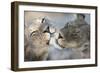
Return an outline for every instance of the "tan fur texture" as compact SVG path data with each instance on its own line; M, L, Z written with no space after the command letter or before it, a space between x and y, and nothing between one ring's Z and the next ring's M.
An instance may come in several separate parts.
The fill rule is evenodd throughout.
M77 57L75 58L79 58L78 57L80 54L80 58L90 58L90 25L85 22L85 20L81 20L77 19L77 20L70 22L65 25L65 27L60 30L60 32L61 36L63 37L58 39L58 43L61 47L66 48L74 48L72 49L76 52L73 52L79 55L76 56L75 55L75 54L72 55L75 56L75 57L73 58Z
M38 23L37 21L37 24L32 24L34 28L30 27L25 28L26 32L25 30L25 34L24 38L25 42L24 46L25 50L23 51L25 51L24 56L25 61L33 61L46 60L46 59L48 55L48 48L49 44L48 46L49 38L50 35L47 33L46 32L44 33L45 28L45 24L43 23L38 22L40 23Z

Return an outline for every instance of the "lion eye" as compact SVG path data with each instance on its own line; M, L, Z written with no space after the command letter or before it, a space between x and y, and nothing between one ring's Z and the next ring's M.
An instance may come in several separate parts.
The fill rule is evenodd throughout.
M80 33L80 30L78 29L74 32L79 33Z
M30 35L31 36L35 34L36 34L37 31L33 31Z

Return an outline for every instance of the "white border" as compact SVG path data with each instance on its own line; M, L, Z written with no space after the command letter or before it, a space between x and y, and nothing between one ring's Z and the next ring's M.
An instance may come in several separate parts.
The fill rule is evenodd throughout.
M67 8L60 7L62 8L58 7L60 8L56 7L51 7L37 6L31 6L19 5L19 19L18 17L19 21L19 50L18 48L19 52L18 50L19 54L18 53L19 60L18 58L19 62L18 60L19 64L19 68L27 68L42 67L55 66L70 65L75 65L90 64L95 64L95 35L94 37L95 33L95 10L91 9L87 9L75 8L69 8L65 7ZM81 59L75 60L66 60L52 61L42 61L28 62L24 62L24 33L23 35L24 31L24 12L25 10L34 11L43 11L56 12L75 13L89 13L91 16L90 21L91 25L90 23L91 27L91 59L83 59L79 60Z

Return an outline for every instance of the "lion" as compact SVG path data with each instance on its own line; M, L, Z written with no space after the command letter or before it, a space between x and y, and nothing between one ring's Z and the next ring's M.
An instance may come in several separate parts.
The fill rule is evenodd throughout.
M90 25L86 23L85 19L85 15L83 14L77 14L77 19L73 21L67 23L60 31L60 36L58 40L58 43L61 47L66 48L70 48L75 51L76 54L80 55L80 57L75 56L75 54L72 55L73 58L90 58Z
M45 23L45 19L44 18L40 20L42 21L36 24L37 25L33 24L34 29L33 27L32 29L32 26L28 28L24 28L27 29L29 29L25 32L24 41L25 41L24 48L24 53L25 51L24 56L25 61L37 61L46 60L46 59L48 55L48 51L49 43L48 45L49 40L49 36L50 36L48 32L47 31L47 23ZM28 39L27 37L28 34ZM27 33L28 32L30 33Z

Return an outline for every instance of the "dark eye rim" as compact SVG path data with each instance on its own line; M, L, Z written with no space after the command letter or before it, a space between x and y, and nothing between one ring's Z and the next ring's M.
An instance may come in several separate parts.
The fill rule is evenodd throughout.
M30 37L35 33L38 31L34 31L30 33Z

